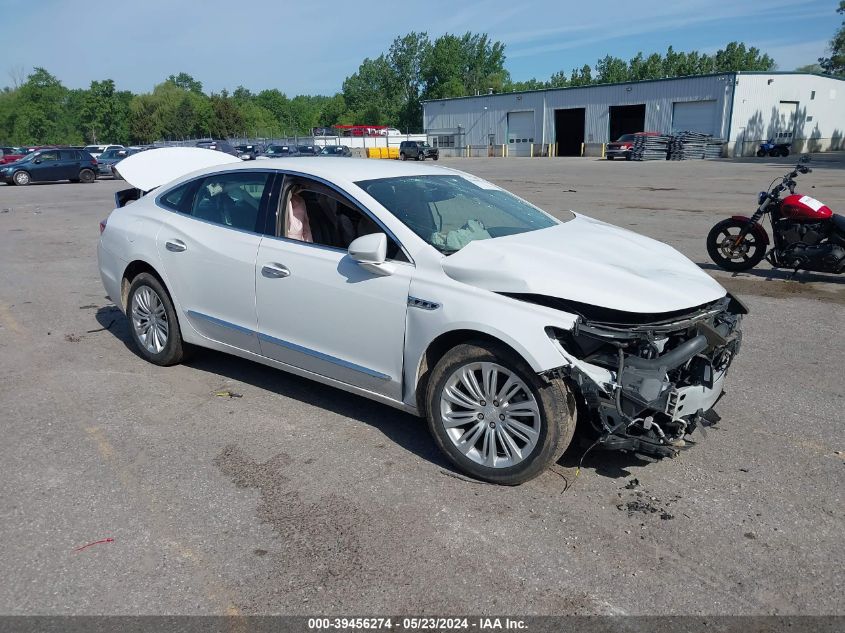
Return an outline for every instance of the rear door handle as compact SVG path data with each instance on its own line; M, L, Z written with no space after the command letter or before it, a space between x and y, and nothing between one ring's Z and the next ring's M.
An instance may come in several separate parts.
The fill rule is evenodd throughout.
M181 252L186 251L187 247L183 241L176 239L165 241L166 250L173 252Z
M262 267L262 275L269 278L284 278L290 276L290 270L282 264L274 263L269 263Z

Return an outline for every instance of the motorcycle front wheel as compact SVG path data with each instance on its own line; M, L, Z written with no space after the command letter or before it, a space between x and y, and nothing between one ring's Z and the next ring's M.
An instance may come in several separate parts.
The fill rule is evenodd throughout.
M766 155L766 151L762 149L761 149L756 152L757 157L765 157Z
M749 232L737 243L740 234L748 223L744 221L732 219L727 219L716 224L709 232L707 238L707 251L713 261L722 269L734 272L748 270L759 264L765 255L766 245L753 232Z

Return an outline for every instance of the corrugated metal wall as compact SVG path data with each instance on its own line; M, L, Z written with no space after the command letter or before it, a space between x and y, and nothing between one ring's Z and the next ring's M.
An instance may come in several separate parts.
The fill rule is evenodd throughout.
M729 147L729 155L752 155L756 150L760 142L771 138L783 129L782 111L795 109L795 116L790 129L794 129L793 152L845 149L845 81L806 74L763 75L738 73L736 77L735 102L731 126L731 140L736 142ZM798 104L793 108L782 107L781 102L788 104Z
M646 104L645 130L669 133L672 126L672 103L682 101L715 100L722 119L718 126L721 134L726 136L731 104L731 87L733 74L724 75L541 91L525 93L507 93L424 103L424 129L460 127L464 132L465 143L472 145L487 145L492 134L497 145L507 142L507 112L530 111L534 113L536 143L555 143L555 109L585 108L585 144L597 144L609 142L609 106Z

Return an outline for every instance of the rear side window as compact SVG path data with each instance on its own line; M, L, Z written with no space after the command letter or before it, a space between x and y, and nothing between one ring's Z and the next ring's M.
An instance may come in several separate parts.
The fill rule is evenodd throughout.
M60 153L60 160L77 160L77 153L72 150L61 150Z
M194 194L201 181L190 181L171 190L163 195L159 199L159 203L163 206L172 210L185 213L190 212Z
M198 219L250 232L263 232L263 225L259 227L260 210L265 197L269 195L268 181L270 174L266 172L236 172L212 175L203 179L194 197L191 214Z

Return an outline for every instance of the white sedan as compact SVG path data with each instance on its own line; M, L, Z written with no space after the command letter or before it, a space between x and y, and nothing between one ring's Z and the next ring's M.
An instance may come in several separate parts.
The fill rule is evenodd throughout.
M575 431L576 415L595 445L661 456L674 454L697 424L717 418L711 409L720 396L725 375L739 348L743 305L688 259L664 244L573 212L558 219L488 181L439 165L351 159L293 158L247 163L221 153L195 148L174 148L142 152L119 163L120 174L135 188L117 193L117 208L102 222L98 253L101 276L108 295L127 315L137 352L155 365L180 363L190 344L220 350L343 389L427 418L434 440L459 469L483 480L514 485L536 476L562 455Z

